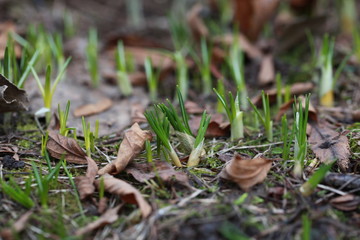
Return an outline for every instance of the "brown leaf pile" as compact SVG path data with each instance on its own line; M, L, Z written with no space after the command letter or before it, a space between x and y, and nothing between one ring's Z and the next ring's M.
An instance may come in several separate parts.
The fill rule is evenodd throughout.
M136 122L125 134L122 142L120 145L118 152L117 159L112 162L104 167L97 172L101 175L108 173L114 175L125 169L129 162L135 158L142 150L144 150L146 140L152 140L152 135L150 131L145 131L141 129Z
M80 164L85 164L87 163L86 156L85 152L84 152L76 141L75 139L70 138L63 136L58 133L54 131L49 131L49 139L47 143L47 149L51 156L57 159L61 159L64 155L66 161L71 163Z
M124 202L138 205L142 214L143 217L145 218L150 215L150 214L152 210L151 206L148 204L139 191L129 184L124 181L120 179L115 178L112 176L108 174L107 174L103 176L104 182L105 191L109 193L119 195L119 196ZM95 184L98 189L100 185L100 181L99 179L95 181Z
M221 177L235 182L244 190L247 191L253 186L264 181L271 167L273 160L263 157L259 157L252 159L248 158L244 158L244 157L237 154L230 161L225 167L220 174Z
M347 137L333 130L324 124L311 124L311 127L308 141L309 139L310 146L312 150L320 161L326 163L336 160L340 168L344 171L348 168L350 152L349 145Z

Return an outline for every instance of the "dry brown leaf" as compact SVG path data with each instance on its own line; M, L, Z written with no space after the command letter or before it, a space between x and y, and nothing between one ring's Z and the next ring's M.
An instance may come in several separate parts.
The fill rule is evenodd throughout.
M20 89L8 80L2 75L0 73L0 113L7 112L11 112L24 111L28 110L29 100L28 100L26 92L24 90Z
M291 95L299 95L311 92L311 91L314 87L314 84L310 82L305 82L307 83L296 83L292 85L290 89ZM269 95L269 99L270 103L271 104L276 102L276 98L277 90L278 89L274 88L266 91L264 92ZM261 107L262 105L262 101L261 94L260 94L252 98L252 102L258 107ZM282 89L282 94L285 94L285 89Z
M144 63L147 57L151 59L153 67L160 69L164 69L171 68L174 66L174 62L172 58L158 50L154 49L145 48L137 47L125 47L125 49L126 53L131 55L139 66L143 66Z
M195 39L199 40L202 38L207 38L209 34L209 32L201 17L200 18L200 14L204 7L203 6L201 3L197 3L199 4L195 4L187 14L186 18L189 26L193 35L195 38Z
M225 167L220 174L221 177L235 182L245 191L249 190L250 188L258 183L261 183L266 177L271 167L273 160L263 157L259 157L252 159L243 157L237 154L236 154L230 162Z
M275 69L273 57L271 54L265 54L261 61L260 69L258 77L258 81L260 86L265 86L269 85L274 82L275 78Z
M342 196L336 197L330 200L330 204L334 207L340 210L345 211L353 211L359 208L360 204L360 198L359 196L355 196L352 194L347 194Z
M223 120L223 115L221 114L211 114L211 118L205 136L209 138L218 137L228 136L230 132L230 123L226 121ZM189 120L189 124L192 131L192 132L196 133L198 130L199 125L201 120L201 116L195 116Z
M219 44L223 44L229 46L231 46L236 38L238 38L240 48L251 58L254 59L261 59L263 55L259 48L251 43L244 35L240 34L239 33L236 37L232 34L226 34L221 36L217 36L213 38L214 43Z
M94 184L93 184L98 171L98 167L94 160L86 155L87 167L87 171L85 176L80 176L75 178L75 181L80 197L82 200L90 196L94 193L95 189Z
M111 99L105 98L94 104L88 104L81 106L76 109L75 108L74 115L75 117L88 116L97 114L105 111L111 107L113 103Z
M152 210L151 206L148 204L139 191L129 184L122 180L115 178L112 176L108 174L107 174L103 176L104 187L106 192L113 194L119 195L119 196L124 202L138 205L142 214L143 218L145 218L149 216ZM99 179L95 181L95 184L98 189L100 184L101 183Z
M349 147L349 143L347 137L331 129L324 124L318 123L320 124L309 124L311 128L310 128L308 141L312 150L320 161L326 163L336 160L340 168L344 171L348 168L350 152Z
M142 123L147 122L145 115L144 117L145 108L142 104L138 103L136 103L132 105L131 110L131 118L132 124L137 123Z
M270 19L274 14L281 0L233 0L234 4L234 12L235 10L234 21L239 25L241 32L245 34L246 37L252 41L255 41L258 37L263 27Z
M18 236L17 234L24 230L28 221L33 213L33 211L31 210L29 210L18 219L11 227L11 229L3 229L0 233L0 237L5 240L19 239L16 237Z
M200 107L198 103L191 101L187 100L189 101L186 101L184 106L185 106L186 111L190 114L202 114L204 110L204 108Z
M96 220L95 221L90 223L84 227L77 230L75 234L76 236L80 236L85 234L87 233L91 233L92 231L102 227L106 225L114 223L118 218L118 212L122 205L117 205L119 206L109 209Z
M124 138L120 145L118 152L117 159L107 165L103 168L99 170L98 174L102 175L108 173L113 175L117 174L125 168L131 160L132 160L144 149L146 140L152 140L152 135L150 131L142 130L136 122L124 135Z
M173 180L185 186L190 186L188 176L184 172L180 171L176 171L171 165L166 162L162 161L158 161L153 164L145 163L136 163L132 164L124 170L128 173L132 175L137 181L142 182L152 179L157 176L161 178L165 182L169 182Z
M87 162L85 153L74 139L63 136L58 133L54 131L49 131L49 139L47 143L47 149L51 156L57 159L61 159L64 155L66 161L71 163L80 164L86 164Z

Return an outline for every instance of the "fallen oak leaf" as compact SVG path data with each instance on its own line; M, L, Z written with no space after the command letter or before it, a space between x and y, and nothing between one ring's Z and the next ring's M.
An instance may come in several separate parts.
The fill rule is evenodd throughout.
M98 171L98 167L94 160L86 155L87 167L87 171L85 176L80 176L75 178L75 181L80 197L82 200L90 196L94 193L95 189L94 184L93 184Z
M349 143L347 137L333 130L324 124L321 123L317 124L313 123L308 125L310 128L308 142L309 140L310 147L320 161L324 163L328 163L334 160L336 160L340 168L344 171L348 168L350 152L349 147Z
M106 192L113 194L119 195L119 196L124 202L138 205L142 214L143 218L145 218L149 216L152 210L151 206L149 205L143 197L140 192L131 185L124 181L120 179L115 178L109 174L105 174L103 177L103 181L104 187ZM96 181L95 179L95 186L99 189L101 179L97 179Z
M118 211L122 206L121 204L116 207L109 209L96 220L77 230L75 234L76 236L80 236L93 231L104 226L115 222L118 218Z
M142 130L137 123L134 123L130 129L124 134L124 138L120 145L118 152L117 158L113 161L98 171L98 174L101 175L108 173L113 175L117 174L125 168L131 160L132 160L145 148L145 144L146 140L151 140L152 136L151 132L146 130Z
M239 185L243 190L247 191L253 186L264 181L271 167L273 160L263 157L258 157L253 159L244 157L240 155L236 154L233 158L225 167L221 172L220 175L222 178L233 181Z
M113 104L112 100L107 98L105 98L94 104L88 104L81 106L76 109L75 108L74 115L75 117L88 116L97 114L105 111L110 108Z
M64 155L66 161L71 163L80 164L86 164L87 162L86 158L86 154L81 148L78 143L74 139L63 136L58 133L54 131L49 131L49 138L46 147L51 156L57 159L61 159Z

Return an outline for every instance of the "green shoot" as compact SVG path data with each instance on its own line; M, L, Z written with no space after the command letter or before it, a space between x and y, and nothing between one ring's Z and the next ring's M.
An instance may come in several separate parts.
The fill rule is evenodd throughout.
M152 151L150 141L148 140L147 139L145 143L146 155L147 161L148 163L152 163L153 161Z
M123 43L119 41L117 46L117 50L115 55L116 65L117 74L118 86L121 92L126 96L127 96L131 95L133 91L131 83L128 74L128 70L125 51Z
M210 94L212 89L211 68L210 69L211 59L211 49L208 48L208 45L205 39L201 39L201 59L195 54L193 54L193 58L196 62L200 70L201 75L202 83L203 94L206 96Z
M90 29L88 39L88 43L86 49L87 68L90 74L91 80L93 87L98 87L100 82L100 78L98 66L98 37L96 29Z
M300 193L301 191L302 195L307 196L311 195L316 188L319 183L320 183L327 173L331 168L334 161L328 164L323 164L300 188Z
M82 127L84 136L85 146L86 152L88 157L91 157L91 153L95 151L95 134L91 131L90 127L90 123L86 123L84 117L82 117Z
M49 33L47 35L49 45L53 55L55 58L57 62L57 65L58 69L61 69L65 61L65 58L63 50L63 45L62 36L59 34L55 34L53 35Z
M358 61L360 61L360 30L356 28L355 28L353 32L353 37L352 35L353 41L353 50Z
M100 122L101 121L97 120L96 119L95 124L94 137L97 138L99 138L99 130Z
M59 172L61 164L61 162L60 162L50 171L48 175L45 176L41 175L37 167L33 161L32 165L34 177L37 184L37 191L40 201L41 205L44 209L48 207L48 198L50 187L50 182L53 180L54 176L56 181L57 177L57 176Z
M321 69L321 73L319 85L319 91L320 103L322 106L326 106L330 107L334 105L333 87L334 83L333 74L333 68L332 63L334 47L334 39L330 37L326 34L323 40L322 47L318 60L318 65Z
M249 103L264 126L266 134L267 140L271 142L273 141L273 122L271 119L271 113L270 108L269 97L263 90L262 93L262 98L263 110L264 114L261 114L257 107L253 104L249 98L248 99Z
M105 190L104 177L102 176L100 177L99 190L99 199L100 199L104 198L105 194Z
M150 126L155 133L157 137L158 145L158 150L160 146L164 146L164 147L169 155L175 166L180 167L182 167L181 163L175 151L170 142L169 135L169 120L165 117L162 121L159 117L158 112L148 111L147 110L144 114Z
M50 65L48 65L46 72L45 82L44 85L42 83L33 67L30 67L38 86L42 95L44 104L44 107L50 110L51 109L53 96L55 92L56 88L58 84L62 79L66 69L68 65L72 58L68 58L66 62L64 64L62 68L55 79L53 83L51 80L51 74L52 70ZM50 118L50 112L48 112L47 115L47 122L49 122Z
M350 35L352 34L357 25L357 10L356 1L354 0L348 0L344 1L339 1L341 5L340 7L341 29L345 34Z
M283 96L282 89L283 89L281 77L280 73L277 73L276 76L276 87L277 95L276 93L277 106L280 111L280 109L283 103Z
M235 39L230 49L229 57L228 60L228 64L230 68L232 75L233 79L234 79L241 98L240 101L240 105L242 109L247 109L248 107L247 96L248 96L245 82L244 71L244 55L241 50L240 48L238 39Z
M47 147L48 137L48 133L47 130L45 135L46 136L42 135L41 146L41 155L44 157L46 154L47 150L46 145Z
M217 90L220 95L223 96L225 95L225 87L223 81L223 79L218 79L217 84ZM217 103L217 112L222 113L226 112L225 111L225 110L220 100L218 98Z
M193 148L189 157L189 159L187 165L189 167L195 166L199 164L200 158L201 155L204 150L203 144L204 146L204 140L205 134L209 124L210 120L210 115L209 117L206 113L206 111L204 111L201 119L199 127L197 136L196 136Z
M287 118L286 115L283 115L281 120L282 124L281 133L281 139L283 142L283 148L282 157L284 161L288 160L289 158L290 151L292 140L293 142L294 134L294 129L292 129L291 135L289 135L289 131Z
M65 10L67 11L64 11L63 18L64 30L64 34L66 38L70 38L74 36L75 34L75 27L73 17L70 11L69 10Z
M0 179L0 184L2 192L9 196L12 199L26 208L32 208L35 204L33 200L32 200L30 196L31 192L30 193L31 189L30 187L32 179L31 177L26 180L26 186L27 186L24 191L17 183L16 183L12 177L10 177L9 182L8 184L4 179Z
M59 133L64 136L67 136L70 129L66 127L68 118L70 107L70 101L68 101L64 112L60 108L60 103L58 106L58 113L60 126Z
M150 99L153 103L154 102L158 99L158 80L160 71L159 70L156 74L153 67L151 59L148 56L145 60L144 66L148 84Z
M303 212L302 219L302 235L301 239L304 240L311 240L311 223L312 225L311 218L310 220L308 214L304 213Z
M188 65L187 67L186 59L183 53L179 51L178 51L174 53L174 57L176 65L176 74L177 84L179 87L181 93L185 100L187 99L188 87Z
M127 18L128 16L129 21L129 25L130 25L135 28L139 28L144 25L145 19L143 13L143 1L139 0L126 0Z
M306 131L308 119L308 115L309 103L310 95L307 95L305 102L305 109L303 109L301 101L297 102L296 99L293 106L294 118L294 127L293 127L295 139L294 152L295 165L294 168L294 175L300 177L302 173L307 152L307 138Z
M240 109L240 99L239 92L237 92L235 100L233 96L230 91L229 94L229 102L227 102L225 96L221 94L215 89L213 89L215 92L219 101L220 101L223 106L225 110L231 126L231 141L235 141L239 139L244 137L243 115L243 113Z
M82 214L83 219L85 219L84 211L83 210L79 195L77 191L77 188L75 184L74 179L72 175L67 168L66 163L66 161L61 161L62 165L63 168L65 172L69 179L70 183L73 188L75 192L76 193L74 193L77 204L80 211L81 216Z

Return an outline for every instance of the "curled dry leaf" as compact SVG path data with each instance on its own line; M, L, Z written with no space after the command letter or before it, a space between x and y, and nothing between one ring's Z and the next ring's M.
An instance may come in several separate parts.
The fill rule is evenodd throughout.
M26 225L30 218L33 213L33 211L31 210L29 210L18 219L15 223L11 225L11 228L3 229L0 233L0 238L7 240L17 239L18 237L18 233L19 233L25 229Z
M49 131L49 139L47 143L47 149L51 156L57 159L61 159L64 155L66 161L71 163L80 164L86 164L87 162L85 153L74 139L63 136L58 133L54 131Z
M27 95L25 91L20 89L17 87L2 75L0 73L0 113L7 112L11 112L24 111L28 110L29 101L27 97Z
M144 182L154 178L157 176L161 178L161 180L165 182L169 182L173 180L185 186L190 186L188 176L184 172L180 171L176 171L171 165L166 162L162 161L158 161L153 164L145 163L136 163L132 164L128 167L127 167L125 171L133 176L136 180L140 182Z
M255 41L257 38L266 22L273 16L281 0L233 0L235 13L234 20L239 26L241 30L251 41Z
M87 171L85 176L80 176L75 178L75 181L80 197L82 200L90 196L94 193L95 189L94 184L93 184L98 171L98 167L94 160L86 155L87 167Z
M259 157L252 159L243 157L237 154L236 154L230 162L225 167L220 174L221 177L235 182L245 191L249 190L250 188L258 183L261 183L266 177L271 167L273 160L263 157Z
M105 111L111 107L113 103L111 99L105 98L94 104L90 104L84 105L75 109L74 114L75 117L88 116L100 113L104 111Z
M342 196L336 197L330 200L330 204L334 207L340 210L345 211L353 211L359 208L360 204L360 197L352 194L347 194Z
M320 124L311 124L310 127L309 136L308 140L310 144L312 150L320 161L326 163L336 160L340 168L344 171L348 168L350 152L349 147L349 143L347 137L333 130L324 124L318 123Z
M202 38L207 38L209 34L209 32L201 17L200 16L201 12L203 9L204 8L202 4L198 3L199 4L195 4L187 14L186 18L189 25L192 33L195 38L195 39L199 40Z
M129 184L122 180L115 178L112 176L108 174L107 174L103 176L103 180L105 191L109 193L119 195L119 196L124 202L138 205L142 214L143 218L145 218L150 215L150 214L152 210L151 206L148 204L139 191ZM95 182L96 187L99 188L100 184L100 179L97 179Z
M93 231L104 226L115 222L118 218L118 212L122 205L117 205L119 206L109 209L96 220L95 221L90 223L84 227L77 230L75 234L76 236L80 236Z
M142 130L136 122L125 134L122 142L120 145L118 152L117 159L105 166L104 168L100 169L98 173L101 175L108 173L114 175L125 169L129 162L135 158L142 150L144 150L146 140L152 140L152 135L150 131Z

